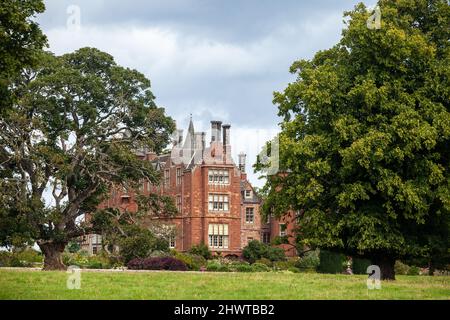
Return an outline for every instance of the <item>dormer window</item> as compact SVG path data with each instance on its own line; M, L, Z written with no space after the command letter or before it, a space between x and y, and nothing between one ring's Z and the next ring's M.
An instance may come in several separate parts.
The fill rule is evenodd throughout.
M247 199L252 198L252 191L250 190L245 190L245 198Z

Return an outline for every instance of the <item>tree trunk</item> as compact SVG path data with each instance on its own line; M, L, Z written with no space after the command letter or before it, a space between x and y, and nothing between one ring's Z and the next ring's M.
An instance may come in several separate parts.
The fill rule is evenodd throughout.
M67 268L62 261L62 253L65 249L66 243L56 242L46 242L44 243L38 243L41 250L44 255L44 265L43 270L66 270Z
M373 258L373 262L374 264L379 266L381 274L380 276L382 281L383 280L395 280L395 271L394 267L395 263L395 258L390 257L385 255L381 255Z

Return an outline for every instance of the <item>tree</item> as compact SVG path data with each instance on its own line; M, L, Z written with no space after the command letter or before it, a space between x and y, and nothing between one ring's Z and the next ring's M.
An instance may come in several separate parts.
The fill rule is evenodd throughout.
M20 1L12 0L3 0L0 9L0 107L0 111L8 107L11 107L14 100L11 89L15 81L25 67L29 67L35 65L37 61L36 55L46 44L46 38L41 31L37 23L31 20L35 15L44 11L45 7L42 0L24 0Z
M144 161L136 155L137 151L150 149L157 152L164 148L174 127L173 120L165 115L164 110L155 104L149 81L142 73L117 65L112 56L93 48L82 48L75 52L56 57L48 53L41 53L39 67L23 71L20 84L16 89L17 102L13 109L7 111L0 119L0 173L3 177L0 186L0 240L2 245L12 245L25 242L37 243L45 256L44 269L64 269L60 255L69 241L84 234L99 232L98 226L78 222L85 213L100 214L96 207L106 196L113 185L138 189L138 183L144 180L157 184L160 177L148 161ZM161 199L155 195L140 198L141 211L149 214L164 210L167 199Z
M279 159L283 172L269 177L265 187L268 193L263 209L279 216L289 209L303 210L299 218L301 244L365 256L381 267L382 279L395 279L394 260L404 256L428 257L435 260L449 249L450 180L449 169L450 105L450 51L449 42L450 8L448 2L443 0L381 0L378 4L382 12L381 29L369 29L366 24L370 14L363 4L358 4L353 11L344 13L347 20L340 42L331 49L318 52L312 60L295 61L290 70L298 78L283 91L273 95L283 121L281 125ZM258 163L255 169L262 170L267 164Z

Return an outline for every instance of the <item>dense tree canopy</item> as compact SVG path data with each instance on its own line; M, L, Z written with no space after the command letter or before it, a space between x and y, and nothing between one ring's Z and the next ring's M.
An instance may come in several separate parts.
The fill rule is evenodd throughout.
M78 223L79 217L88 212L95 212L98 205L113 185L134 188L143 179L157 184L159 176L148 161L143 161L135 155L138 150L149 149L158 152L165 147L174 128L174 123L154 101L154 97L150 89L150 81L137 71L119 66L110 55L93 48L82 48L73 53L56 57L48 53L41 53L39 66L24 71L15 91L17 98L14 108L5 113L0 120L0 172L3 177L0 186L0 240L2 245L12 245L36 241L45 255L45 269L64 268L59 255L70 239L97 230ZM140 203L143 207L147 204L152 207L165 205L167 199L161 199L161 204L154 194L146 199L141 199Z
M0 112L7 107L11 107L14 98L11 89L16 79L20 74L24 67L28 67L34 65L37 60L36 54L46 45L46 38L41 31L37 23L31 20L35 15L44 11L45 7L42 0L24 0L20 1L14 0L2 0L0 7Z
M318 52L313 59L296 61L290 69L298 78L283 91L273 96L282 118L280 138L280 163L285 173L269 177L266 187L268 194L264 209L280 216L290 208L301 211L299 238L302 244L367 256L382 268L382 278L394 278L393 263L396 258L412 256L428 257L430 262L438 260L447 254L449 246L450 204L449 144L450 134L450 5L446 0L381 0L381 29L368 29L367 20L371 14L362 3L346 14L347 22L340 42L331 49Z

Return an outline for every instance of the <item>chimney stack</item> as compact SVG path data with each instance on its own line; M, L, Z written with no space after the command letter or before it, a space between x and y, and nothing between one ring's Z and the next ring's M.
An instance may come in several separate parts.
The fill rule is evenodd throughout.
M229 162L229 158L231 155L230 136L230 127L232 127L228 124L225 124L222 126L223 130L223 153L224 163L228 164L230 161Z
M176 140L177 145L181 146L183 141L183 129L178 129L177 132L177 142Z
M221 138L220 136L221 130L221 126L222 122L220 121L211 121L211 143L214 142L220 142Z
M238 155L239 161L239 170L243 173L245 173L246 159L246 154L242 152Z

